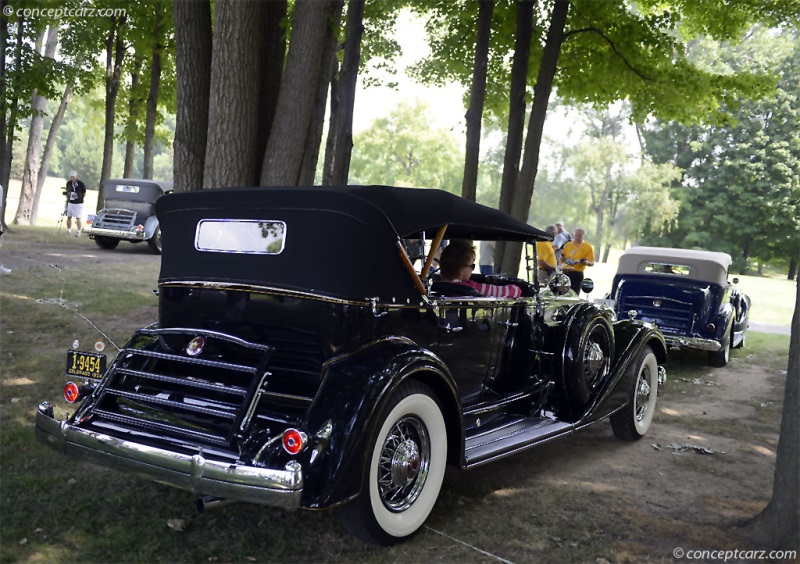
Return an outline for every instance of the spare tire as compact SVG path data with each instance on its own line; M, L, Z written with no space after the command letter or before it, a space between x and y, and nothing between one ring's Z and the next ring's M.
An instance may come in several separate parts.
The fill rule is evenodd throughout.
M579 315L570 322L563 353L563 382L567 399L573 407L582 409L594 399L610 373L614 354L614 334L610 323L599 311L589 316Z

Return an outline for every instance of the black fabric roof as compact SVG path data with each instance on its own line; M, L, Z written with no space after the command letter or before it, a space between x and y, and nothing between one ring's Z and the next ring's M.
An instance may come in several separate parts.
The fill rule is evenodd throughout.
M162 231L163 250L160 282L215 282L235 284L252 284L358 300L377 296L382 302L414 303L420 299L420 294L401 259L397 238L416 237L424 231L430 239L440 225L449 225L445 237L526 241L549 240L546 234L502 212L474 203L440 190L366 186L350 187L269 187L201 190L167 195L157 200L156 209ZM197 225L202 219L250 219L283 221L286 225L285 248L279 255L260 255L198 251L195 245Z
M173 182L169 181L149 180L127 178L123 179L106 179L101 184L101 191L100 195L101 199L121 199L136 202L153 202L167 192L173 190ZM139 192L117 192L115 188L119 185L130 186L137 186L140 188Z
M170 199L160 204L162 211L200 205L229 208L239 206L270 206L270 200L285 202L294 198L296 205L346 210L350 207L355 211L361 209L356 200L369 202L383 212L400 238L414 237L424 231L431 239L434 231L443 225L448 225L446 237L479 240L506 240L523 241L552 240L546 233L521 221L502 211L469 201L448 192L436 189L405 188L374 185L374 186L245 188L195 191L181 194L179 199Z

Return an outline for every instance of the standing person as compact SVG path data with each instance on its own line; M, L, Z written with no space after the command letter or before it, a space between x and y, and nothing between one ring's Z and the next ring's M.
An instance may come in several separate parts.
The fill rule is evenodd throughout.
M536 242L537 256L537 261L539 280L540 283L546 283L556 270L558 264L554 252L551 242L546 241ZM555 226L550 225L545 228L546 233L551 237L555 237L557 231Z
M593 266L595 260L593 252L593 248L588 242L584 241L585 229L581 228L576 228L574 234L574 239L566 244L563 250L561 262L563 271L570 279L572 290L579 294L580 292L580 285L584 277L584 272L587 266Z
M0 276L7 276L11 274L11 270L7 268L0 264ZM0 185L0 210L2 210L4 193L3 187L4 186ZM0 248L2 245L1 239L3 234L2 225L0 223Z
M81 237L84 198L86 193L86 189L84 183L77 178L77 171L70 171L70 179L67 183L65 193L67 197L66 209L67 223L67 235L71 234L71 221L73 217L76 219L76 237Z
M479 263L480 269L480 273L486 275L491 275L494 273L493 268L494 263L495 243L494 241L482 241L480 244L480 258Z
M568 242L572 240L572 235L567 231L564 228L563 222L560 221L555 223L556 234L552 244L557 263L560 263L564 247Z

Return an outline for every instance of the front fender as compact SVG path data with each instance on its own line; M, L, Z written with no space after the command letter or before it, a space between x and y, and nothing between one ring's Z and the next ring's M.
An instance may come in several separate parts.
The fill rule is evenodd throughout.
M416 378L434 389L445 413L451 445L463 444L459 413L460 409L453 380L447 368L437 356L408 339L397 337L376 341L357 351L330 362L323 372L323 383L309 412L305 427L311 430L323 427L328 422L332 423L330 437L315 463L306 466L302 506L310 508L329 507L347 501L359 493L366 457L377 416L397 386L408 378ZM451 428L455 421L459 422L457 428Z
M666 363L667 359L667 347L663 336L655 325L639 321L623 320L613 324L615 340L615 362L606 386L595 398L579 422L579 424L589 423L613 413L625 405L630 399L625 391L620 389L619 384L625 372L632 363L636 362L645 346L649 345L653 350L659 365Z

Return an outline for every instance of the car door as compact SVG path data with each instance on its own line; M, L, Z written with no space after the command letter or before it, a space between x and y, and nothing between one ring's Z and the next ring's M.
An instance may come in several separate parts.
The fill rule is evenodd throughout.
M466 407L472 404L488 401L497 396L494 385L501 363L506 335L514 323L510 321L511 311L506 300L484 297L442 297L437 302L439 337L438 354L448 366L458 387L462 403Z

